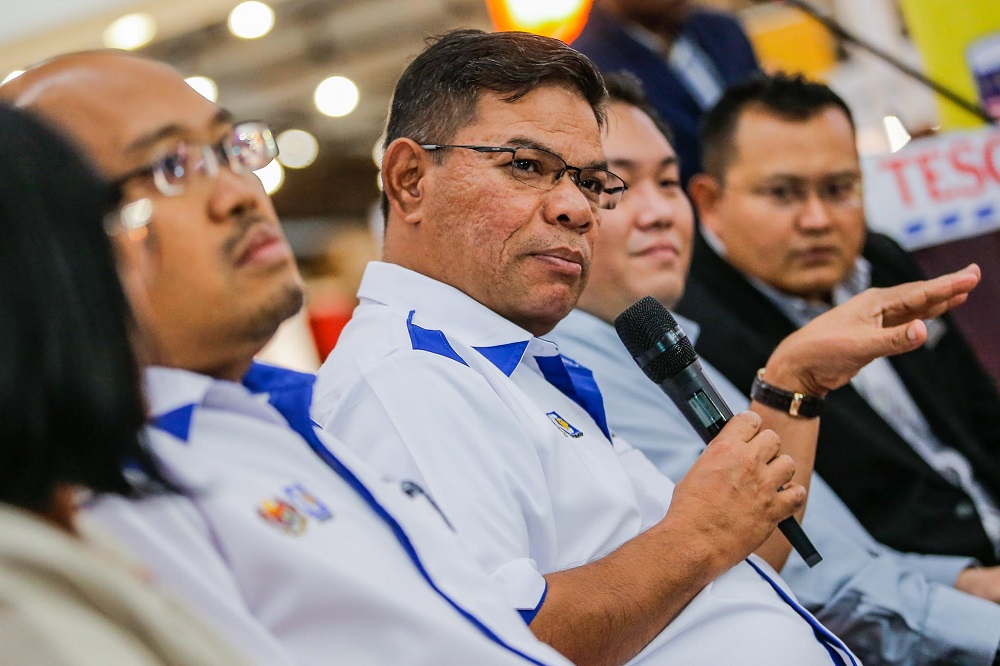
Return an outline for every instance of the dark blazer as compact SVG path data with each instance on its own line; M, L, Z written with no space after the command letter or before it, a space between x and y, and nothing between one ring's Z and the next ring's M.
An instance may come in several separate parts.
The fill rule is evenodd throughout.
M595 6L581 35L572 43L573 47L588 56L604 72L630 71L642 81L648 101L671 127L674 134L673 146L679 156L682 180L685 184L691 175L701 170L699 124L703 111L669 67L661 54L651 50L631 36L621 22ZM685 22L682 32L701 47L714 64L722 80L728 85L741 81L760 69L750 42L737 21L729 15L707 10L696 9Z
M816 468L878 541L902 551L971 556L988 565L998 562L968 495L938 474L878 415L850 385L830 393L821 422ZM995 498L1000 498L1000 397L990 376L983 370L963 336L946 316L941 318L946 330L935 344L889 359L938 438L968 458L980 482ZM686 294L676 310L703 325L695 349L747 394L757 369L764 366L775 346L796 327L765 297L711 249L699 233L696 243L691 276ZM882 287L923 278L909 255L886 236L870 233L863 254L872 264L872 285Z

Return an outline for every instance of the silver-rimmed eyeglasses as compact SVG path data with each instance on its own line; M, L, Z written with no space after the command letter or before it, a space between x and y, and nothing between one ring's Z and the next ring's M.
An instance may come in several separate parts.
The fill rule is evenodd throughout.
M220 141L213 145L181 142L171 151L149 164L131 171L116 179L113 185L122 186L126 181L150 175L158 191L166 196L176 196L183 192L196 173L212 177L218 174L220 165L226 165L236 174L248 174L265 166L278 155L278 147L271 129L266 123L256 121L240 122Z
M564 174L568 174L571 180L585 196L593 208L614 209L627 188L626 183L618 176L604 168L571 166L557 154L540 148L443 144L422 144L421 148L428 150L455 148L467 149L482 153L506 153L512 155L509 164L512 177L519 182L540 190L552 190Z
M134 240L144 238L147 232L147 226L152 218L153 210L153 202L148 198L144 197L118 206L104 217L104 228L107 235L113 237L123 234Z

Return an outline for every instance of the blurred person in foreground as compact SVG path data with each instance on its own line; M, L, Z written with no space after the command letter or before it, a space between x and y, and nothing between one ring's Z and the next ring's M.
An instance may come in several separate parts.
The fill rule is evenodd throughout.
M870 286L887 287L923 277L914 260L889 237L866 230L861 171L850 109L825 85L782 74L760 77L729 90L704 120L705 173L692 179L689 190L704 226L696 239L688 291L677 310L702 325L697 351L745 393L773 346L788 334ZM918 351L868 364L849 384L829 394L815 467L870 533L882 543L902 551L974 557L986 565L1000 564L1000 394L960 331L946 315L928 321L928 340Z
M608 170L601 142L606 92L600 76L588 59L559 41L522 33L488 33L453 30L433 42L406 68L393 93L382 170L387 218L383 261L369 264L359 292L361 302L319 375L312 416L390 478L413 480L425 488L537 634L579 664L741 663L856 664L842 643L799 606L773 569L782 567L790 548L774 524L804 507L816 429L815 419L796 419L774 410L762 417L749 412L736 415L676 487L623 439L610 435L598 387L586 369L563 358L554 344L542 339L573 307L586 281L601 213L628 195L623 180ZM935 281L862 297L788 339L768 362L769 382L813 394L839 385L875 355L914 348L923 339L923 324L911 320L962 301L979 278L974 269ZM915 309L903 308L887 330L869 316L899 299L920 303ZM763 425L790 433L780 446L802 459L779 453L778 437Z
M737 19L729 14L700 6L698 0L596 0L584 28L572 46L592 59L603 72L629 71L643 81L650 103L671 127L674 137L673 145L680 159L682 184L701 169L699 126L702 115L718 101L726 87L744 80L760 70L752 45Z
M106 231L116 235L122 228L122 214L113 210L114 194L64 140L27 113L0 105L0 226L5 240L0 246L0 453L0 662L8 666L84 666L125 665L226 666L246 662L197 619L158 591L131 562L114 552L78 510L96 495L118 494L139 502L143 496L172 492L140 437L144 414L138 368L129 344L129 315Z
M592 369L606 403L610 428L643 452L659 469L672 478L681 478L695 462L705 446L675 405L637 366L616 333L613 322L620 312L643 296L652 295L667 308L673 308L682 296L690 260L694 229L692 208L680 185L677 157L669 140L669 131L646 101L636 81L622 74L605 76L610 96L608 128L603 144L610 167L630 184L628 194L614 210L603 212L590 278L576 309L548 335L564 353ZM978 587L977 579L991 581L994 594L1000 590L1000 569L975 568L970 558L903 554L877 544L818 475L813 476L803 525L825 560L810 570L799 557L791 556L780 572L797 596L824 624L837 633L868 666L906 663L915 666L958 663L982 666L992 665L1000 640L1000 606L951 588ZM745 410L750 401L705 360L701 361L706 374L733 410ZM677 314L678 321L692 342L698 341L699 326Z
M253 356L302 303L299 273L271 203L253 172L274 158L277 149L270 130L261 122L240 122L188 86L180 74L166 65L121 52L92 52L59 57L35 67L0 88L0 96L37 111L76 139L107 177L121 188L127 203L147 198L152 206L146 233L121 244L123 274L136 310L150 416L145 432L167 475L184 493L144 500L105 499L88 508L88 514L128 546L159 579L200 611L205 619L262 665L377 664L566 664L554 651L537 641L458 542L446 522L414 483L386 485L339 443L314 429L307 412L314 377L253 362Z

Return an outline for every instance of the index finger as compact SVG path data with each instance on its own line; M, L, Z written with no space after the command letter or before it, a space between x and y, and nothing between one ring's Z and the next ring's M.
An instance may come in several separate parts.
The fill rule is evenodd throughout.
M882 307L883 326L891 327L914 320L935 317L964 302L981 279L981 272L977 264L971 264L964 269L929 280L903 284L883 290L882 295L885 300Z

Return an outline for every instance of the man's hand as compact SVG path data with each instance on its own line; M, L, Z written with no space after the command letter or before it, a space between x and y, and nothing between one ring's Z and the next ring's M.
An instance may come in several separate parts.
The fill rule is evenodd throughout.
M782 389L820 396L847 383L862 368L876 358L903 353L917 348L926 340L927 330L923 320L937 316L965 302L969 293L980 281L980 271L977 265L972 264L963 270L930 280L908 283L889 288L867 290L817 318L785 339L771 356L767 364L765 377L768 382Z
M982 568L969 568L962 571L956 580L954 587L959 590L996 603L1000 603L1000 567L984 567Z
M759 547L768 538L778 522L800 510L806 501L806 490L800 484L788 484L794 473L795 463L789 455L779 455L780 441L774 431L761 429L761 417L753 412L744 412L733 417L677 485L667 515L657 527L670 530L677 536L684 535L680 542L705 551L721 572L733 566Z

